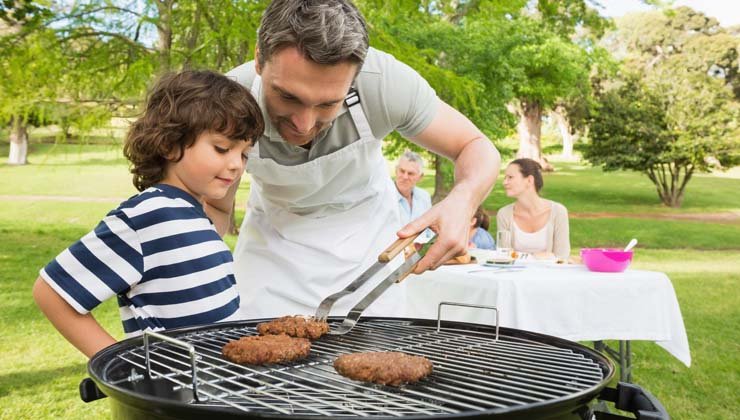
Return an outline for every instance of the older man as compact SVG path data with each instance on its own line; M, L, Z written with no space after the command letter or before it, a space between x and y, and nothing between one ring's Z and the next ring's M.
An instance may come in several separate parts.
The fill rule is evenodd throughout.
M424 190L415 186L423 176L424 162L420 155L411 151L406 151L399 159L395 171L396 176L395 183L397 191L401 222L404 225L418 218L432 207L430 195ZM424 234L424 238L429 238L432 232L428 228Z

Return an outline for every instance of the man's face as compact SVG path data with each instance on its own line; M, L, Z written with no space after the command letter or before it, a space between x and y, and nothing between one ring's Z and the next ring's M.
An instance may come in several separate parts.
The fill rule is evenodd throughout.
M398 190L404 195L408 195L420 179L422 175L419 164L415 162L411 162L405 159L401 159L396 167L396 185Z
M261 66L256 62L256 71L262 78L262 84L265 103L270 120L280 134L289 143L298 146L305 145L318 136L320 132L328 128L339 112L357 71L357 64L349 62L327 65L318 64L302 56L295 47L287 47L277 52Z

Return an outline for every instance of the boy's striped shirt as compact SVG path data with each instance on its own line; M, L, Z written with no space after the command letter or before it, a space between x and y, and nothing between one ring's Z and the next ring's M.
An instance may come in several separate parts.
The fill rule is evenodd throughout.
M139 336L144 329L160 330L236 319L240 301L235 285L231 253L206 215L200 203L184 191L166 184L158 184L131 198L109 213L97 227L50 262L40 273L47 283L79 313L85 314L106 300L116 295L126 336Z

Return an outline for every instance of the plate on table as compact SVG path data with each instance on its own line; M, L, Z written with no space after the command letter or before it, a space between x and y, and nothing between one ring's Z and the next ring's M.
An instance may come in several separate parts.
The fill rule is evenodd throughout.
M513 265L516 261L516 260L510 257L509 258L503 257L494 257L496 258L492 258L486 259L483 265L490 266L509 266Z

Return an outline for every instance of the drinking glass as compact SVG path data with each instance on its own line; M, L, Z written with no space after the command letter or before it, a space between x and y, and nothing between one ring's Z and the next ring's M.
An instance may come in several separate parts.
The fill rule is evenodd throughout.
M513 246L512 248L511 232L507 230L501 230L497 231L496 238L496 249L499 254L511 255L512 250Z

